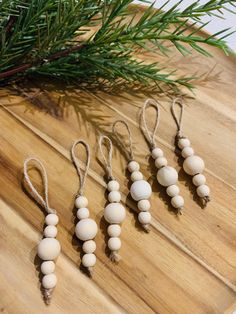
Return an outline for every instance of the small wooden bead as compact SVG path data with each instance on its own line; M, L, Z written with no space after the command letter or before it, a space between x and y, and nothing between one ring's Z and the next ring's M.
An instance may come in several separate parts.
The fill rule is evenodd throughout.
M119 181L113 180L112 180L108 182L107 187L108 191L118 191L120 187L119 183L117 182Z
M121 196L120 192L116 191L112 191L108 194L108 198L109 202L120 202L121 198Z
M107 230L109 236L112 237L119 237L121 233L121 229L120 225L116 224L113 224L109 225L109 226Z
M75 201L75 206L78 208L86 208L88 205L88 199L84 196L78 196Z
M155 161L155 165L158 169L162 167L167 166L168 163L166 158L164 157L158 157Z
M82 259L82 263L84 267L93 267L96 263L96 258L95 254L90 253L88 254L83 255Z
M185 138L182 138L178 140L178 145L181 150L186 147L190 146L190 142L189 139Z
M132 172L131 176L131 180L134 182L135 181L142 180L143 178L143 174L139 171L136 171Z
M149 210L151 205L150 204L149 200L140 200L138 203L138 209L141 211L147 211Z
M59 217L55 214L48 214L45 218L45 223L48 225L57 225L59 221Z
M135 201L139 201L144 199L148 199L151 195L152 191L150 184L147 181L143 180L139 180L141 181L136 181L131 185L130 192L132 197Z
M141 224L149 224L151 221L151 214L148 212L140 212L138 215L138 219Z
M176 196L175 196L171 199L171 203L174 208L179 208L183 207L184 203L184 200L182 196L178 195Z
M181 153L182 157L186 158L191 156L194 155L194 151L192 147L189 146L184 148L183 149Z
M58 240L54 238L45 238L41 240L38 246L38 256L43 260L53 260L57 258L60 253L61 248L60 244Z
M130 172L139 171L140 167L138 162L134 161L132 161L128 163L128 169Z
M164 153L163 152L160 148L154 148L151 153L151 154L154 160L155 159L159 157L163 157Z
M187 157L184 161L183 166L184 170L187 174L192 175L192 176L203 172L205 165L204 166L204 161L199 156L193 155L194 156Z
M123 222L126 216L126 212L124 207L122 204L118 203L111 203L107 205L104 210L104 217L107 222L111 224L118 224Z
M76 235L80 240L85 241L93 239L96 236L97 232L97 226L96 222L92 219L88 218L80 220L76 225L75 230Z
M88 208L79 208L77 211L77 217L79 220L88 218L89 216L89 212Z
M53 273L55 270L55 263L52 261L44 261L41 265L41 270L42 274L46 275L49 274Z
M108 242L108 246L111 251L118 251L121 247L121 242L120 238L116 237L113 237L109 238Z
M194 176L192 180L194 185L197 186L204 185L206 183L206 179L204 175L202 174L198 174Z
M42 278L42 286L46 289L52 289L56 286L57 282L57 278L55 274L53 273L46 275Z
M55 238L57 235L57 228L53 225L48 225L44 230L44 236L48 238Z
M94 240L87 240L89 241L85 241L83 244L82 248L85 253L90 254L88 253L93 253L96 249L96 244Z
M203 197L202 198L210 195L210 190L208 186L206 185L200 185L197 189L197 193L199 197Z
M169 196L172 197L173 197L179 194L180 190L178 186L176 185L172 185L168 187L167 187L166 191Z
M178 178L178 174L176 170L173 167L167 166L164 167L158 170L157 175L157 179L159 183L163 186L168 186L173 185L177 182Z

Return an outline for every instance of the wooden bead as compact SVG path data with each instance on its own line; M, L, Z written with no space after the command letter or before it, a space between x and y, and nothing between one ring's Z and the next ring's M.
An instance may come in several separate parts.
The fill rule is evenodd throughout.
M108 246L111 251L118 251L121 247L121 242L120 238L116 237L113 237L109 238L108 242Z
M200 185L197 189L197 193L199 197L203 197L202 198L210 195L210 190L208 186L206 185Z
M155 165L158 169L162 167L167 166L168 163L166 158L164 157L158 157L155 161Z
M166 191L169 196L172 197L173 197L179 194L180 191L178 186L176 185L172 185L168 187L167 187Z
M188 146L188 147L183 148L182 152L181 153L182 157L186 158L191 156L194 155L194 151L193 148Z
M77 217L79 220L88 218L89 216L89 212L88 208L79 208L77 211Z
M150 224L151 220L151 214L148 212L140 212L138 215L138 219L141 224Z
M76 225L75 230L76 235L80 240L85 241L93 239L96 236L97 232L97 225L95 221L93 219L87 218L88 219L83 219L79 221Z
M163 186L168 186L173 185L177 182L178 178L178 174L176 170L172 167L168 166L166 166L157 171L157 179L159 183Z
M135 181L142 180L143 178L143 174L139 171L136 171L132 172L131 176L131 180L134 182Z
M78 208L86 208L88 205L88 199L84 196L78 196L75 201L75 206Z
M134 161L132 161L128 163L128 169L130 172L139 171L140 167L138 162Z
M206 183L206 179L204 175L202 174L198 174L194 176L192 180L194 185L197 186L204 185Z
M107 222L111 224L118 224L123 222L126 216L126 212L124 207L122 204L118 203L111 203L107 205L104 210L104 217Z
M155 159L159 157L163 157L164 153L163 152L160 148L154 148L151 153L151 154L154 160Z
M120 225L116 224L112 224L111 226L110 224L107 230L109 236L112 237L119 237L121 233L121 229Z
M175 196L171 199L171 203L174 208L179 208L183 207L184 203L184 200L182 196L178 195L176 196Z
M119 183L117 182L119 181L113 180L112 180L108 182L107 187L108 191L118 191L120 187Z
M120 192L116 191L112 191L108 194L108 198L109 202L113 203L114 202L120 202L121 198L121 196Z
M130 192L132 197L135 201L139 201L141 200L150 198L152 191L150 184L147 181L143 180L139 180L141 181L136 181L131 185Z
M178 145L181 150L186 147L190 146L190 142L189 139L185 138L182 138L178 140Z
M147 211L149 210L151 205L150 204L149 200L140 200L138 203L138 209L141 211Z
M53 273L55 270L55 263L52 261L44 261L41 265L41 270L42 274L46 275L49 274Z
M48 214L45 218L45 223L48 225L57 225L59 221L59 217L55 214Z
M48 238L55 238L57 235L57 228L53 225L48 225L44 230L44 236Z
M94 240L87 240L89 241L85 241L83 244L82 248L85 253L90 254L88 253L93 253L96 249L96 244Z
M84 267L93 267L96 263L96 258L95 254L91 253L83 255L82 259L82 263Z
M57 258L60 253L61 248L60 244L58 240L54 238L45 238L41 240L38 246L38 256L43 260L53 260Z
M42 279L42 286L46 289L52 289L56 286L57 282L57 278L55 274L53 273L51 274L45 275Z
M192 175L192 176L203 172L205 165L204 166L204 161L199 156L193 155L194 156L187 157L184 161L183 166L184 170L187 174Z

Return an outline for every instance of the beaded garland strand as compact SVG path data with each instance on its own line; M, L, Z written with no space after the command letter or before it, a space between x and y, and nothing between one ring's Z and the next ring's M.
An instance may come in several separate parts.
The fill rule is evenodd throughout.
M140 171L140 166L138 162L134 160L131 132L128 124L123 120L116 120L113 125L112 130L118 142L123 149L123 150L126 155L128 162L127 166L128 170L131 174L131 179L133 182L130 188L130 192L131 196L134 201L138 202L137 205L139 210L138 219L140 223L146 232L149 232L150 230L149 226L151 221L151 215L149 211L151 204L150 206L149 198L151 197L152 191L150 184L145 180L144 181L143 175ZM116 130L117 124L123 124L127 130L128 134L129 142L129 148L124 144L122 140L118 134Z
M57 234L57 230L56 226L58 223L59 219L56 213L56 210L51 208L49 205L48 196L48 183L47 174L45 169L42 163L36 158L27 158L24 163L24 178L29 188L31 193L35 199L37 201L42 205L45 210L47 214L45 218L45 224L47 225L44 230L44 237L38 245L37 252L38 255L43 262L41 264L41 271L43 275L42 281L41 283L43 288L44 298L46 304L50 304L53 289L54 289L57 283L57 278L54 272L55 268L55 261L59 255L61 250L60 242L56 238ZM44 188L44 198L40 195L32 183L29 177L28 172L28 162L34 162L42 177Z
M172 167L168 166L168 162L164 155L162 149L158 148L156 144L155 137L156 132L159 124L160 118L160 111L159 107L158 102L152 99L147 99L142 107L140 123L140 127L150 147L151 155L155 161L155 165L157 169L157 179L158 183L166 188L166 192L171 198L171 202L172 206L176 209L178 214L182 214L182 210L184 205L184 201L183 197L179 195L180 189L176 184L178 181L178 174L176 170ZM146 114L146 109L149 107L154 107L156 110L156 119L153 131L150 132L147 125Z
M202 173L205 167L204 161L199 156L195 155L193 148L191 146L190 140L182 134L182 130L183 114L184 110L183 103L181 98L176 98L173 102L171 108L171 112L173 116L175 122L177 126L176 144L181 151L181 154L184 159L183 166L184 172L193 177L192 180L193 184L197 187L196 191L198 196L200 197L203 203L205 207L210 200L210 191L209 187L205 184L206 182L206 178ZM178 119L174 108L177 104L180 108L180 114Z
M88 203L88 199L84 195L84 188L87 175L90 163L90 152L89 145L84 141L80 139L80 140L75 141L71 149L71 157L74 164L76 168L79 178L80 183L80 187L77 195L75 199L75 205L77 209L77 217L79 221L76 225L75 229L75 233L78 238L83 242L82 249L84 253L82 260L82 264L88 271L91 276L92 269L96 263L96 256L94 253L96 249L96 244L94 240L98 230L96 222L93 219L89 218L90 213L88 207L87 209ZM85 166L84 176L82 175L78 159L75 154L75 147L80 144L85 147L87 155L86 168Z
M108 199L110 203L105 207L104 212L104 217L108 224L107 232L110 237L107 244L110 251L110 259L114 262L118 262L121 258L118 252L121 247L121 241L119 237L121 233L121 229L120 224L124 221L126 216L126 212L124 206L120 203L121 197L119 190L120 186L118 181L115 178L112 173L112 163L111 165L113 147L110 138L102 134L99 139L99 146L102 157L106 167L107 177L108 182L107 185L107 189L109 193L108 195ZM105 156L103 150L103 146L106 140L109 146L108 151L108 160Z

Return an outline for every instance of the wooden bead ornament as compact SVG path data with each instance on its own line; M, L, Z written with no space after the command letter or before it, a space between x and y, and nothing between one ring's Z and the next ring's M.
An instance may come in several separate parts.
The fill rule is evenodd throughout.
M75 199L75 206L77 209L77 217L79 220L75 227L75 234L79 240L83 241L83 245L82 247L84 254L82 258L82 264L88 271L90 275L94 266L95 266L96 260L95 249L96 251L96 244L94 240L98 230L96 222L93 219L89 218L90 213L87 207L88 205L88 199L84 195L84 189L85 183L89 168L90 162L90 152L89 145L85 141L81 140L76 140L71 149L71 157L74 164L76 168L79 178L80 183L80 187L77 195ZM86 148L87 159L85 168L84 175L82 175L78 159L75 154L75 150L77 145L82 144Z
M115 178L112 173L112 154L113 148L112 143L109 137L102 135L99 139L99 146L101 154L105 165L107 176L107 189L109 193L108 196L109 204L105 207L104 212L104 218L109 225L107 229L107 232L109 236L108 245L109 250L110 248L110 259L114 262L118 262L121 258L118 252L121 247L121 242L120 238L121 230L121 226L120 226L125 219L126 215L126 211L124 207L120 202L121 198L121 195L119 191L120 185L118 181ZM103 146L106 140L109 146L108 151L108 160L105 156L103 150Z
M156 146L155 136L159 124L160 116L160 112L158 102L151 99L148 99L144 104L141 113L140 126L145 138L149 145L151 153L151 155L155 161L155 165L157 169L157 179L158 183L166 188L167 195L171 197L171 204L176 210L178 214L182 214L182 210L184 205L184 201L183 197L179 195L180 190L177 184L178 180L178 174L176 170L172 167L168 165L168 161L164 156L163 150ZM149 107L154 107L156 110L156 119L153 131L150 132L147 125L146 114L146 109Z
M150 230L149 226L151 222L150 206L149 198L151 197L152 191L150 184L144 179L143 175L140 171L140 166L138 162L134 160L131 132L128 124L123 120L118 120L113 124L113 128L112 130L120 146L125 154L127 158L128 162L127 168L131 175L132 184L130 188L130 194L133 200L137 202L137 206L139 211L138 218L139 222L146 232L149 232ZM126 129L128 133L129 145L127 147L119 134L117 133L116 128L118 124L122 124Z
M193 177L192 181L196 188L197 195L199 196L202 201L204 208L210 200L210 190L206 183L206 179L202 172L204 171L205 165L203 159L196 155L195 154L193 149L191 146L190 140L182 134L183 115L184 109L183 102L181 98L176 98L173 102L171 108L171 112L175 122L177 126L176 143L177 148L181 151L181 154L184 159L183 166L184 172ZM180 108L180 114L178 119L175 111L175 107L177 104Z
M42 284L45 303L50 304L53 289L54 289L57 283L57 278L54 272L55 270L55 261L59 255L61 250L60 242L56 238L57 234L57 230L56 226L58 223L59 219L56 213L56 211L49 206L48 195L48 183L47 174L45 169L42 163L36 158L27 158L24 163L24 178L25 182L29 188L31 193L35 199L37 201L42 205L45 210L47 214L45 218L45 222L46 226L44 230L44 238L40 242L37 249L37 253L41 260L43 261L41 265L41 272L43 275L41 284ZM28 162L34 162L42 177L44 188L44 198L40 195L32 183L29 177L28 172Z

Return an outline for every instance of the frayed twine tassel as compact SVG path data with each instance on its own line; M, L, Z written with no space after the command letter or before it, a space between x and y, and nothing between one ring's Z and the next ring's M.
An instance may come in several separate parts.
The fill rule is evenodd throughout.
M121 256L116 252L118 251L111 251L110 256L111 261L115 263L117 263L121 260Z
M148 224L143 224L142 226L144 230L148 233L150 232L150 225Z
M89 276L92 277L93 273L93 267L87 267L87 271Z
M181 207L179 208L177 208L177 215L181 216L182 214L183 216L183 211L182 213L183 208Z
M53 289L44 289L44 300L46 304L46 305L50 305L52 296Z
M204 209L207 205L209 201L210 203L210 197L208 196L206 196L202 198L203 205Z

